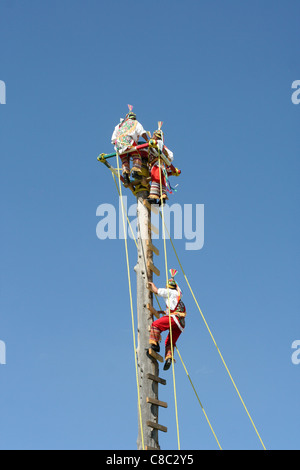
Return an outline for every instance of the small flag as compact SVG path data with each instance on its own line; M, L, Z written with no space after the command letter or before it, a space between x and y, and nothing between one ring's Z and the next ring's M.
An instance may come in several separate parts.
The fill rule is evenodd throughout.
M129 111L131 112L133 110L133 106L128 104Z

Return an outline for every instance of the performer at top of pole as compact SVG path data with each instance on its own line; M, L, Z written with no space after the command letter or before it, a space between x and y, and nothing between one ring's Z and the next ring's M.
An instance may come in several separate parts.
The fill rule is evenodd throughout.
M138 150L132 150L138 143L140 137L144 138L145 141L148 141L148 136L141 123L137 119L136 114L132 111L133 107L128 104L129 111L125 118L116 126L112 135L111 141L120 156L122 163L122 171L125 185L129 185L130 181L130 173L132 172L132 179L137 180L142 179L142 160ZM133 162L132 169L130 172L130 156L132 156ZM131 152L129 157L128 150L132 151Z
M172 193L172 189L169 180L169 176L174 175L178 176L181 172L172 165L174 158L173 153L164 143L164 134L161 128L163 123L160 121L158 124L158 128L153 134L152 138L156 143L155 147L151 145L152 139L150 142L148 153L148 163L151 176L151 180L150 193L147 202L163 204L168 199L167 192Z

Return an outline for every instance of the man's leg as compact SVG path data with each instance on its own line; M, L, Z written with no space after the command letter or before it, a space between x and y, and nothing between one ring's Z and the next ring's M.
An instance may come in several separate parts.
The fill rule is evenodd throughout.
M161 192L162 194L162 198L166 200L167 199L168 199L167 195L166 186L165 176L164 175L161 168L159 168L157 164L152 167L151 174L151 186L150 190L149 199L156 199L160 200L161 198ZM160 184L162 185L162 189L161 190Z
M159 349L159 344L161 340L161 332L166 330L169 329L169 320L168 315L165 315L160 318L154 321L151 326L150 333L150 337L149 342L150 346L152 346L154 350L158 351Z
M129 155L127 154L125 154L120 156L122 164L122 171L125 184L127 184L128 185L130 181L129 182L130 170Z
M132 175L133 179L140 178L142 177L142 159L138 151L134 151L136 152L131 153L133 161L132 166Z
M171 334L169 333L166 339L165 344L165 361L164 370L168 370L172 362L172 349L173 349L173 353L174 355L174 351L178 339L181 334L181 331L175 322L173 318L171 318L172 334L172 342L173 348L171 346Z

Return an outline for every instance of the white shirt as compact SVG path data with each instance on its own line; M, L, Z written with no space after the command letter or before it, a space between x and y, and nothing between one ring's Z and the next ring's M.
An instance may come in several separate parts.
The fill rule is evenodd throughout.
M159 296L164 298L166 303L167 308L171 307L170 308L171 311L175 310L175 309L177 306L179 299L179 295L177 289L171 289L163 288L159 288L158 290L158 294ZM168 302L168 301L170 301L170 306Z
M132 144L134 143L133 142L138 143L140 136L141 136L147 132L143 128L142 124L137 121L135 121L136 124L130 132L126 132L126 136L130 137L132 139ZM114 145L117 139L119 128L122 123L119 123L115 128L111 138L111 143ZM127 146L123 148L122 149L122 154L129 147ZM117 150L116 148L115 146L115 150Z

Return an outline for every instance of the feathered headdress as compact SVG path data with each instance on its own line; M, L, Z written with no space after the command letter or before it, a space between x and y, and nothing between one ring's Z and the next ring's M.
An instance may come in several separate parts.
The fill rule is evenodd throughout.
M163 124L162 120L161 122L160 120L158 123L158 128L155 132L154 130L153 136L158 138L163 141L164 141L164 134L162 130L161 129L161 128Z
M167 287L172 288L173 288L173 289L177 287L177 284L175 280L174 279L174 278L178 272L176 269L171 269L169 270L171 277L168 281Z
M125 119L131 119L136 120L136 114L131 110L133 110L133 106L128 104L128 108L129 110L128 114L127 114Z
M170 269L169 271L172 279L177 275L178 271L175 269Z

